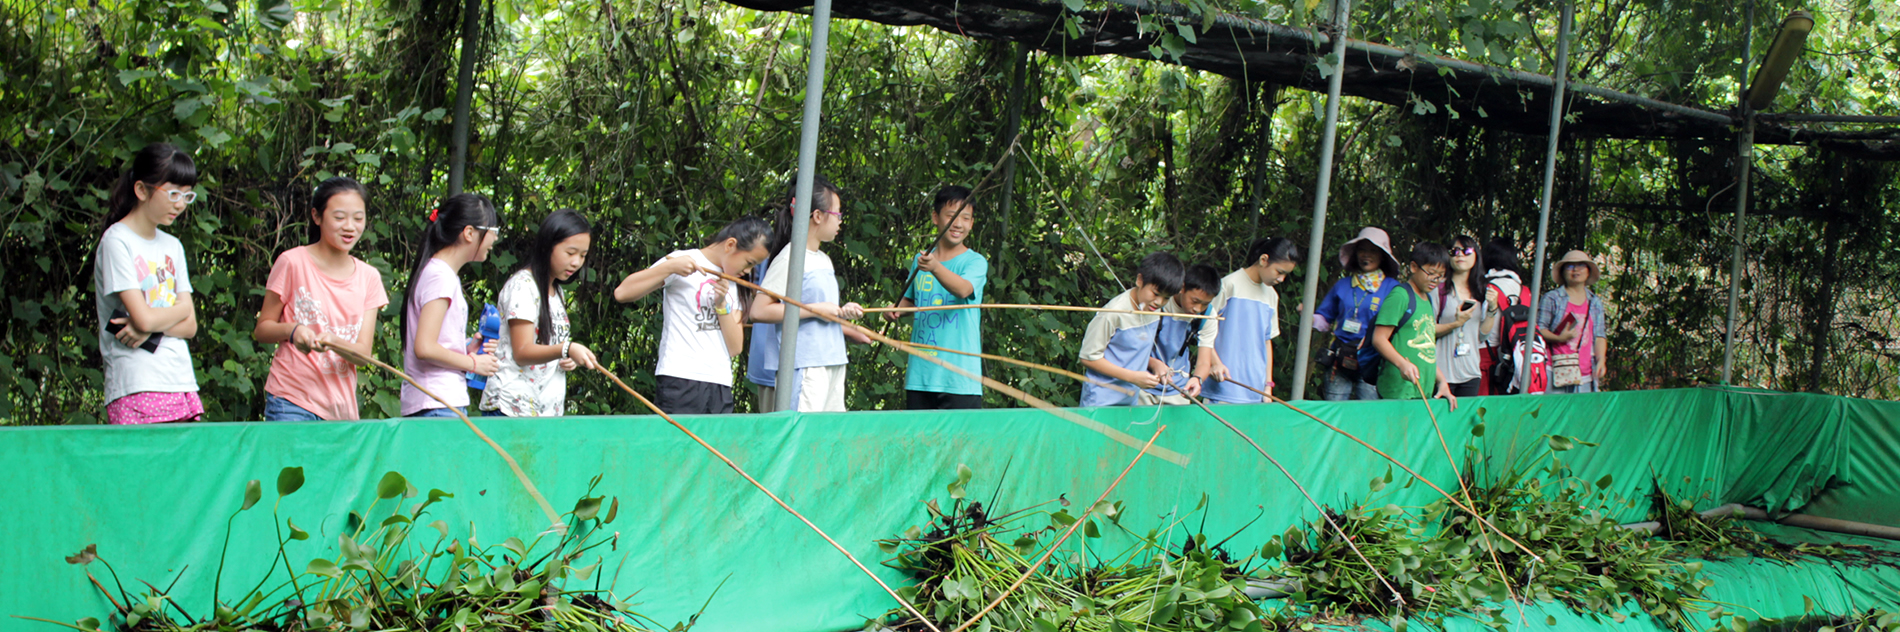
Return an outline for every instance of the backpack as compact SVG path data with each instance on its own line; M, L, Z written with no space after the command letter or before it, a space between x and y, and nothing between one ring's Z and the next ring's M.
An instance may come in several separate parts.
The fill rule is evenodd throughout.
M1520 284L1518 295L1509 295L1494 283L1487 286L1487 290L1497 290L1501 302L1498 323L1498 344L1494 352L1497 358L1488 377L1492 393L1509 394L1523 391L1513 389L1511 385L1517 378L1516 371L1526 350L1522 348L1528 336L1532 314L1529 305L1529 288Z
M1398 329L1402 328L1411 321L1416 311L1418 296L1407 284L1401 283L1396 289L1404 291L1408 297L1408 306L1398 324L1388 336L1388 342L1395 338ZM1369 384L1376 384L1384 363L1382 356L1375 356L1374 360L1368 363L1362 363L1360 370L1360 381ZM1361 346L1369 345L1372 333L1368 332L1367 336L1361 340Z

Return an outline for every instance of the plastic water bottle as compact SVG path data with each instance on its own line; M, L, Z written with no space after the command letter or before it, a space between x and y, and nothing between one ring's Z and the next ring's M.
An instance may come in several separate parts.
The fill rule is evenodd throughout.
M479 330L484 343L497 340L499 335L500 319L498 308L492 304L485 304L479 322ZM486 377L473 372L466 372L466 381L469 388L478 390L485 389ZM478 347L476 354L486 354L485 348Z

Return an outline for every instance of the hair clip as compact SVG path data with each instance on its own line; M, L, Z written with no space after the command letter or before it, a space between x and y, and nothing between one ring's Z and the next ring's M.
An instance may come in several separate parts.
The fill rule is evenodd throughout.
M439 207L437 208L432 208L428 218L430 222L436 222L438 219L439 211Z

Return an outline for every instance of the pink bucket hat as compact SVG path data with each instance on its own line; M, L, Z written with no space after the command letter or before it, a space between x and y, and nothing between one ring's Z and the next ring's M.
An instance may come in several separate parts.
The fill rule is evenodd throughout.
M1339 259L1341 266L1350 273L1355 270L1352 261L1357 244L1367 242L1377 247L1385 256L1387 265L1381 266L1388 275L1396 277L1401 266L1392 252L1388 235L1382 229L1371 227L1366 227L1361 229L1356 237L1342 245L1339 252Z

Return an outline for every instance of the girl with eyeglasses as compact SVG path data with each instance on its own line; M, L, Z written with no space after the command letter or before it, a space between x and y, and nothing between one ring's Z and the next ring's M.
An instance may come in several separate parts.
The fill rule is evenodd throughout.
M822 244L836 239L842 226L841 190L822 177L815 177L808 235L804 244L790 244L795 199L780 205L771 243L778 251L768 264L761 287L783 295L788 287L790 248L806 248L800 300L815 311L851 321L863 316L862 306L854 302L843 302L833 262L821 249ZM774 369L769 375L772 385L759 385L759 412L772 412L777 389L793 388L795 409L801 411L845 411L846 341L849 335L842 326L809 313L802 316L794 333L798 338L795 376L779 376ZM760 355L762 363L769 355L770 368L776 366L780 332L778 325L784 321L785 304L762 293L754 297L748 312L754 322L773 325L763 338L755 328L754 349L766 344L774 353ZM762 372L753 376L754 383L759 383Z
M1451 242L1448 279L1431 296L1431 305L1435 313L1437 358L1451 392L1456 398L1479 395L1482 374L1479 358L1486 301L1484 281L1481 277L1482 261L1477 240L1469 235L1459 235Z
M277 345L266 384L263 419L269 421L353 420L359 418L356 366L339 356L332 348L342 347L372 358L377 314L389 301L378 269L350 255L367 228L366 190L358 181L340 175L319 183L312 196L310 214L316 238L313 243L288 250L277 257L266 283L263 306L252 336L257 342Z
M187 342L198 330L185 254L179 240L159 228L172 225L196 198L197 173L192 158L169 143L154 143L138 151L112 192L94 265L95 306L101 323L99 345L104 367L104 390L107 421L112 424L145 424L196 420L204 414Z
M404 369L415 381L456 408L466 410L469 398L464 371L490 377L499 369L493 342L468 338L468 306L458 272L467 263L485 260L500 234L500 214L485 196L464 193L449 197L430 213L429 223L425 226L400 317L403 334ZM401 393L401 414L411 417L455 417L455 413L405 381Z

